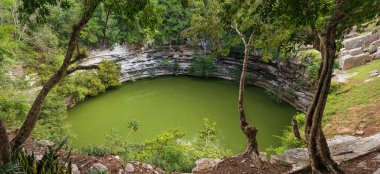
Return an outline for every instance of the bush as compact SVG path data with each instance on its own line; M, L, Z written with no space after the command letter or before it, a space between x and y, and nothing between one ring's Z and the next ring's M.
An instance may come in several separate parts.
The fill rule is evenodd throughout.
M308 51L304 51L300 52L300 60L303 65L307 66L306 72L309 79L314 81L315 82L317 81L318 75L318 71L320 66L321 60L322 62L322 57L320 52L316 50L306 50Z
M98 76L106 88L115 86L119 86L121 84L119 80L120 80L120 69L117 65L110 61L102 61L99 65Z
M39 174L71 174L71 166L70 151L64 159L58 159L58 154L59 152L67 142L67 138L61 142L55 149L49 148L42 157L41 160L37 160L33 152L29 155L26 151L21 148L13 150L12 155L12 163L0 169L0 173L16 173Z
M171 67L174 74L177 74L178 71L180 67L179 68L179 64L177 60L175 60L172 65L172 67Z
M216 55L212 54L204 56L195 55L192 61L192 63L190 69L190 73L191 73L196 76L205 77L207 78L209 75L214 69L214 62L216 59Z
M109 149L106 148L106 147L99 145L84 145L86 146L81 147L80 151L88 155L95 156L105 156L109 154Z
M294 135L293 131L292 126L288 126L283 132L284 133L280 136L276 136L280 141L280 146L275 148L271 147L266 149L267 153L270 154L282 155L286 150L294 148L301 148L306 147L306 144L302 141L296 138ZM302 134L304 131L305 114L301 113L298 113L294 116L298 123L301 135L301 137L304 137L304 135Z

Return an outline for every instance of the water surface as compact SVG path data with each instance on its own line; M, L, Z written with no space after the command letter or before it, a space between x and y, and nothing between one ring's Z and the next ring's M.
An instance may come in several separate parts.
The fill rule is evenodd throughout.
M141 124L138 132L130 136L134 140L141 141L155 137L163 130L173 129L177 128L186 133L185 139L192 140L202 128L203 118L209 118L210 121L216 122L218 133L221 139L221 144L236 153L244 150L246 146L246 140L240 129L237 108L238 84L227 81L215 79L199 79L191 77L160 77L153 80L139 80L133 83L125 83L121 86L98 96L90 98L69 110L69 116L68 120L72 125L77 137L74 141L74 146L79 146L87 144L105 144L105 136L113 127L124 135L128 134L127 123L131 120L138 120ZM258 87L246 86L245 104L246 114L250 123L254 125L259 129L258 136L259 148L263 150L268 147L273 146L278 146L278 139L273 136L280 135L282 131L286 126L290 125L291 117L295 114L296 110L286 103L278 103L266 95L264 89Z

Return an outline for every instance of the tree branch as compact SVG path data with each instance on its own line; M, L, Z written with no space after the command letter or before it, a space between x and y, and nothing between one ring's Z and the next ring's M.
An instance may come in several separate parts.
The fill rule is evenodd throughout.
M69 68L66 72L66 75L69 75L79 70L86 70L95 69L99 69L99 66L97 65L89 65L87 66L79 65L74 67L70 69Z
M230 26L234 29L235 29L238 34L241 38L245 46L247 46L247 43L245 38L241 31L238 29L238 26L236 22L235 27Z

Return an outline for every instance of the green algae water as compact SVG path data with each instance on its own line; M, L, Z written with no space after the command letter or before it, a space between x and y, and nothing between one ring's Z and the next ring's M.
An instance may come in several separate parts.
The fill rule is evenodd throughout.
M132 120L138 120L140 124L139 130L129 138L138 141L143 141L154 137L164 130L174 129L179 128L182 132L186 133L185 139L191 141L203 127L203 118L207 118L212 122L216 122L221 145L231 150L236 153L243 151L247 144L244 135L240 129L237 110L238 84L229 81L214 79L199 79L191 77L170 77L161 77L151 80L140 80L133 83L125 83L121 86L98 96L90 98L69 110L69 115L68 122L71 123L74 131L77 136L73 141L74 146L79 147L86 144L104 144L106 135L113 127L126 136L128 133L127 123ZM278 103L266 95L264 89L247 85L245 95L245 107L247 118L250 123L258 128L258 138L259 148L262 150L271 146L276 147L279 143L278 139L273 136L281 134L285 127L290 125L291 117L296 113L295 109L286 103Z

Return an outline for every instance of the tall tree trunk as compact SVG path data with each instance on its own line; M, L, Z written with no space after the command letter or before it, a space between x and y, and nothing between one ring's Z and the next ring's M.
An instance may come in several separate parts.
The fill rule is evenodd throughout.
M336 162L332 159L328 145L322 130L322 118L326 103L331 82L332 74L336 51L336 30L337 22L333 18L327 25L324 31L320 37L320 47L323 60L319 72L319 78L318 82L312 103L306 115L305 128L305 133L308 146L311 169L313 174L322 173L330 173L337 174L344 173L339 167Z
M59 81L65 77L67 72L68 67L70 66L72 62L71 60L75 49L77 45L77 39L81 30L86 24L91 17L93 13L100 1L101 0L96 0L98 1L92 2L88 5L81 19L77 24L73 26L73 28L68 46L66 53L65 58L61 66L57 72L45 83L43 87L34 101L30 110L23 124L17 133L15 137L11 142L12 148L17 148L21 146L27 139L30 135L34 128L38 120L44 100L48 94L55 85L59 83Z
M244 58L241 76L240 78L239 89L238 110L240 121L240 125L243 132L248 140L248 146L246 152L247 154L252 155L259 155L258 146L256 137L257 133L258 130L254 127L250 126L246 119L245 113L244 110L244 101L245 83L247 67L248 63L249 53L249 46L251 46L247 44L246 46L245 44Z
M11 149L9 141L7 132L4 124L2 120L0 118L0 167L6 164L11 161Z
M110 14L111 14L111 7L109 7L108 11L107 9L105 24L103 30L103 36L102 41L103 47L105 47L105 43L106 35L107 28Z

